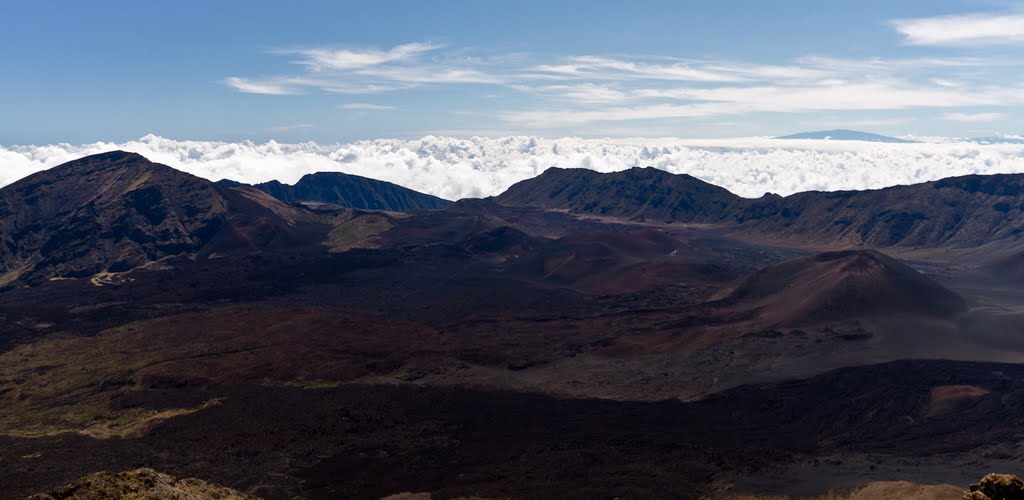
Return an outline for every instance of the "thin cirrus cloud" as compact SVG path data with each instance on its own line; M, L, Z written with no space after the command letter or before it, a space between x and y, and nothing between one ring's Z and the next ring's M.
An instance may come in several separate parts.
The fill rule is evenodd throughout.
M1006 118L1006 114L995 112L971 113L960 113L953 112L942 114L940 118L947 121L953 121L969 123L977 123L998 121Z
M893 20L892 25L904 38L904 43L911 45L934 46L968 46L1013 45L1024 44L1024 14L1000 14L976 13L972 14Z
M579 103L590 104L598 104L619 103L631 100L635 97L631 93L607 86L588 82L589 83L578 83L534 86L524 85L512 87L517 90L541 96L552 96Z
M259 94L282 95L301 93L303 89L313 89L329 93L350 94L371 94L404 90L431 84L499 84L503 82L502 78L474 68L443 60L425 60L424 56L437 51L443 45L427 42L418 42L399 45L387 50L375 49L328 49L324 48L277 50L273 54L295 57L293 62L306 69L303 74L258 78L233 76L224 80L225 84L239 92Z
M404 68L400 67L390 67L388 68L375 68L361 72L361 76L380 78L387 81L402 82L409 84L446 84L469 83L499 84L504 81L496 75L491 75L472 68L441 68L419 67Z
M735 82L744 80L742 76L725 71L703 69L690 64L679 62L663 64L640 62L588 55L570 57L562 64L550 64L538 65L529 69L548 78L568 78L575 79L588 78L605 80L620 79L647 79L701 82Z
M982 108L1024 106L1024 86L1011 77L1024 65L1024 59L959 55L897 58L844 58L810 54L772 65L740 60L696 59L664 56L580 54L554 57L526 54L482 55L424 40L382 48L307 48L272 52L290 58L300 71L268 78L230 77L224 82L239 92L281 95L315 92L356 95L393 93L434 88L476 91L485 103L474 112L503 123L499 128L562 132L574 127L639 122L661 126L667 121L736 116L757 113L880 112L931 108L945 111L939 118L947 122L993 122L1009 115ZM1024 41L1024 15L969 14L957 16L894 20L888 23L910 45L976 45ZM489 98L494 94L513 97L507 101ZM887 116L857 117L870 122Z
M634 92L635 96L643 98L665 98L677 101L688 101L683 104L649 104L576 110L536 110L507 112L500 117L506 121L529 126L569 126L586 124L594 122L694 118L765 112L791 113L817 111L897 110L914 108L986 106L1024 103L1024 88L984 88L970 94L944 87L928 87L897 82L869 82L835 82L814 86L783 86L641 89Z
M397 109L395 106L375 104L371 103L347 103L339 106L341 109L357 111L388 111Z
M438 49L441 45L424 42L422 43L412 43L399 45L385 51L373 49L365 50L341 49L306 49L277 51L282 54L299 56L298 64L305 65L315 71L350 70L375 66L387 63L412 59L421 54Z
M313 125L308 123L300 123L296 124L278 125L269 128L270 131L275 132L286 132L296 130L313 128Z
M246 93L270 95L291 95L297 93L297 90L290 86L287 82L279 81L262 81L238 77L229 77L224 80L225 84L240 92Z
M901 109L913 107L948 106L972 106L998 103L1005 98L1018 100L1016 90L990 89L979 94L966 94L944 88L928 88L896 81L869 81L851 82L843 80L829 80L810 86L771 86L700 88L685 88L641 91L641 95L652 97L668 97L678 99L731 103L747 111L769 111L792 112L820 110L846 110Z
M670 58L640 58L633 60L588 55L568 57L561 64L543 64L529 68L537 76L548 79L583 79L608 81L623 80L648 80L705 83L731 84L769 79L786 81L793 80L823 79L834 73L831 69L806 64L784 65L773 65L753 64L731 61L681 60Z

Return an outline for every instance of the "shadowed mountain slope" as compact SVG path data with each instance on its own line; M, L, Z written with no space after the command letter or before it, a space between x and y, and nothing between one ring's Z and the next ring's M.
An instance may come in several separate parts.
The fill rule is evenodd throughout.
M761 232L846 246L861 245L880 247L893 246L931 247L949 245L973 247L1005 239L1019 239L1024 231L1024 174L998 174L955 177L919 184L864 191L820 192L799 193L784 198L768 196L748 202L747 209L735 215L735 220Z
M170 256L187 256L270 244L287 237L296 222L309 216L260 192L245 188L222 188L211 182L148 160L138 154L116 151L82 158L30 176L0 190L0 285L14 282L37 283L48 278L88 277L98 273L124 271Z
M950 245L971 247L1008 239L1019 240L1024 232L1024 174L976 175L948 178L932 182L867 191L806 192L784 197L769 194L757 199L746 199L685 174L676 175L649 168L603 174L583 169L551 169L539 176L516 184L494 199L501 204L530 206L638 220L734 224L747 231L784 239L820 243L833 246L899 246L932 247Z
M295 185L284 184L276 180L254 185L253 187L287 203L297 203L330 208L350 208L395 211L412 211L444 208L449 205L449 201L387 182L336 172L320 172L303 176ZM219 181L220 185L240 185L232 181Z
M575 212L640 220L689 222L724 220L745 201L726 190L685 174L677 175L653 168L634 168L624 171L603 174L587 169L571 169L551 168L537 177L517 183L495 199L500 203L510 205L524 205L544 208L565 209Z

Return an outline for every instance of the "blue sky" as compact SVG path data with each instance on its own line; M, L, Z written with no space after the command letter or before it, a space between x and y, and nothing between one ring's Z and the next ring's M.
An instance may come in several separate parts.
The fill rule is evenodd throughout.
M973 136L1023 133L1024 4L998 1L886 1L587 2L379 1L359 2L8 2L4 5L0 49L0 145L121 141L151 133L175 139L333 142L386 137L411 138L426 135L650 136L723 137L782 134L807 130L850 128L897 135Z

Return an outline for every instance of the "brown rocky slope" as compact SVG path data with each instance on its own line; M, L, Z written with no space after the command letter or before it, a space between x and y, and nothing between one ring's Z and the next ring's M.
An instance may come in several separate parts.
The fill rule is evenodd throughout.
M793 326L835 321L864 316L907 314L947 317L966 310L965 302L960 296L899 261L880 252L869 250L851 250L823 253L793 259L765 268L746 277L733 287L723 291L722 302L739 304L758 309L763 316L776 324Z
M0 286L16 282L35 284L50 278L81 278L109 272L122 272L171 256L188 256L270 244L276 240L286 239L296 223L308 217L299 211L255 190L244 188L222 188L211 182L148 160L138 154L116 151L82 158L27 177L0 190Z
M513 185L495 200L503 204L568 210L572 212L653 221L733 224L752 232L777 238L820 243L838 247L863 246L877 247L900 246L978 246L1000 240L1019 240L1024 232L1024 175L1016 174L953 177L926 183L867 191L806 192L784 197L769 194L757 199L747 199L685 174L672 174L653 168L635 168L620 172L600 173L585 169L567 169L551 168L539 176Z

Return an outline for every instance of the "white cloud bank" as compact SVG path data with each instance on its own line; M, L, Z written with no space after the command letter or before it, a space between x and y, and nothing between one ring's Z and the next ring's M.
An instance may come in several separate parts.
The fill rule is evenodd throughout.
M768 191L785 195L806 190L866 189L921 182L957 175L1024 172L1024 144L980 144L939 139L921 144L891 144L848 141L782 140L763 138L704 140L668 139L618 139L588 140L576 138L544 139L531 137L459 138L429 136L416 140L383 139L342 144L322 145L314 143L282 144L273 141L262 144L172 140L152 135L124 143L65 144L0 147L0 186L38 171L90 154L119 149L137 152L152 160L213 180L225 178L251 183L275 179L292 184L305 174L320 171L337 171L384 180L449 199L496 195L517 181L536 176L550 167L582 167L604 172L621 170L636 166L651 166L675 173L687 173L747 197L757 197Z

